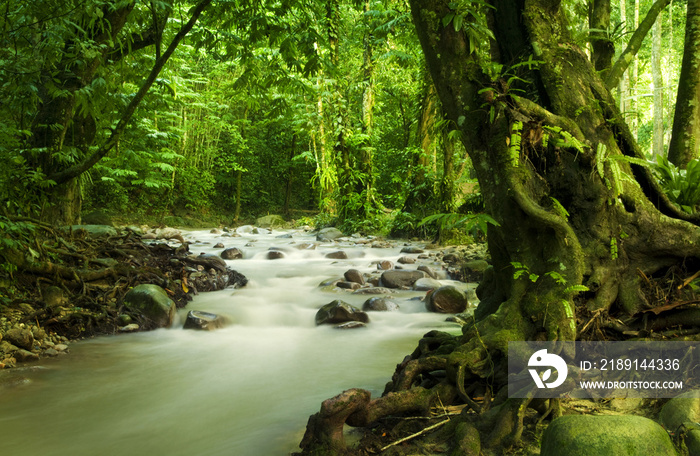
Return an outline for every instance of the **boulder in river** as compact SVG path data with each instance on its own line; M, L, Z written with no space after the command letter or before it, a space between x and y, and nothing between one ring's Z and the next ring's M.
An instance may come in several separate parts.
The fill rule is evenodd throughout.
M256 220L256 225L263 228L273 228L285 226L286 222L282 216L278 215L267 215L262 217L261 217Z
M342 232L336 228L331 227L321 229L317 234L316 240L321 242L334 240L343 236Z
M361 285L365 284L364 276L363 275L359 270L355 269L349 269L344 273L344 277L348 282L352 282L357 283Z
M361 288L357 290L354 291L353 294L389 294L393 291L385 287L369 287L367 288Z
M410 287L419 279L425 277L425 272L414 270L401 270L393 269L383 272L380 279L381 285L388 288L395 288Z
M463 312L469 305L468 299L466 293L451 285L447 285L439 288L430 293L426 305L427 309L432 312L443 313L451 313L453 314Z
M359 309L341 300L335 300L320 308L315 317L315 325L344 323L351 321L358 321L364 323L368 323L369 319L367 314Z
M345 251L339 250L341 251L337 251L331 252L325 255L326 258L333 259L347 259L348 257L347 253Z
M414 246L406 246L402 248L400 252L402 253L417 254L424 253L424 250L418 247Z
M231 248L229 248L224 250L221 254L221 258L226 260L239 259L243 258L243 252L239 249L235 247Z
M202 253L199 255L190 255L182 259L185 262L203 266L206 269L215 269L221 272L225 272L227 267L226 263L222 258L218 256L213 254L208 254Z
M285 257L285 253L279 250L269 250L266 255L266 258L270 260L279 259L281 259Z
M388 299L384 297L373 297L365 301L362 308L363 311L395 311L399 310L399 306L392 299Z
M124 305L131 310L140 314L150 322L154 327L166 327L171 325L175 316L176 306L173 300L171 300L163 289L157 285L149 284L140 284L129 291L124 297Z
M192 310L188 312L183 328L184 329L211 330L217 329L223 327L227 320L222 316L206 312Z
M417 291L427 291L434 290L441 287L443 285L438 281L429 277L424 277L417 280L413 285L413 289Z

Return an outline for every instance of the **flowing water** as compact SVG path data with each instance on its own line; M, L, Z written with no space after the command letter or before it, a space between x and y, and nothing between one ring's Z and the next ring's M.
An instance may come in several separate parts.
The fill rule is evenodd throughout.
M212 246L218 242L244 250L245 257L227 263L250 279L247 287L200 294L178 316L179 322L167 329L86 340L70 344L70 354L54 359L43 359L29 367L0 371L0 453L7 456L186 455L275 456L296 451L309 415L317 412L322 401L352 387L362 387L379 396L397 364L414 349L420 336L434 328L458 333L457 325L445 322L445 316L426 312L420 299L426 293L406 291L394 295L401 308L398 312L371 312L368 327L345 331L313 324L317 308L339 297L358 307L370 296L320 289L320 282L341 276L349 267L368 272L378 269L373 261L399 259L401 246L383 249L356 246L353 242L320 244L315 250L296 250L293 243L314 242L314 236L294 230L292 239L278 238L282 231L262 234L244 234L240 237L224 237L204 231L191 232L185 237L200 241L189 246L192 253L220 253ZM187 310L201 310L225 315L234 323L220 330L204 332L181 329ZM268 260L265 256L270 247L284 248L284 259ZM329 260L324 254L341 249L348 253L348 260Z

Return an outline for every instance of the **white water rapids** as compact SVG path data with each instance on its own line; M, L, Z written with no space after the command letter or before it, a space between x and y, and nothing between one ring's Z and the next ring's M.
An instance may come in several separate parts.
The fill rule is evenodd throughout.
M459 333L458 325L445 322L445 315L428 313L419 299L426 293L407 291L393 294L401 309L396 312L371 312L368 327L340 331L329 326L315 327L314 316L319 307L337 298L359 307L372 295L353 295L346 291L322 291L317 285L327 279L340 277L352 267L363 272L377 271L376 260L398 260L402 244L386 249L357 246L351 241L322 243L314 250L297 250L292 243L314 242L314 235L294 230L292 239L277 238L283 231L263 234L244 234L240 237L224 237L204 231L187 232L191 252L221 253L212 246L220 241L227 247L239 247L246 257L227 263L250 279L247 287L200 294L179 314L179 321L169 329L92 339L70 344L70 354L54 359L43 359L26 367L0 371L0 454L11 456L103 456L107 455L268 456L284 455L297 450L309 415L318 411L322 401L352 387L365 388L379 396L398 362L412 352L421 336L433 328ZM208 332L181 329L187 310L199 310L225 315L233 322L224 329ZM270 246L284 249L284 259L269 260L265 257ZM350 258L346 260L327 260L325 253L344 249Z

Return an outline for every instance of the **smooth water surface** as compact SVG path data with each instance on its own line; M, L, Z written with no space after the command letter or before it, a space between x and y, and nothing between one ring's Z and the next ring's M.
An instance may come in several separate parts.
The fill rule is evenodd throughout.
M372 312L369 327L343 331L327 326L315 327L314 318L317 308L339 297L359 307L370 296L320 290L318 283L341 275L351 267L366 272L377 270L374 260L398 260L401 245L387 250L358 246L351 241L321 244L314 250L297 250L294 245L314 241L314 236L294 230L292 239L278 238L282 231L262 234L245 233L240 237L227 237L202 231L188 233L192 253L221 253L212 246L218 242L244 250L244 259L227 261L230 266L250 278L247 287L200 294L180 314L173 328L140 333L98 338L70 344L70 354L54 359L44 359L28 367L0 371L0 453L9 456L90 455L220 455L251 456L284 455L297 450L309 415L318 411L322 401L351 387L362 387L379 396L397 364L414 349L420 336L434 328L458 332L455 324L444 322L445 315L427 313L420 299L425 293L407 291L395 294L400 312ZM234 324L211 333L180 329L187 310L200 310L226 315ZM284 250L284 259L267 260L266 253L271 246ZM345 250L351 259L332 260L325 258L326 252Z

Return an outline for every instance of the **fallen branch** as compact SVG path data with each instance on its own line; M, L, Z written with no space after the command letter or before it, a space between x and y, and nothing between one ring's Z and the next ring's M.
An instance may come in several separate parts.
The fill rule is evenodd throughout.
M445 424L450 421L449 417L448 419L442 421L428 427L427 427L420 431L391 443L381 448L380 452L384 451L391 447L407 441L427 433Z

